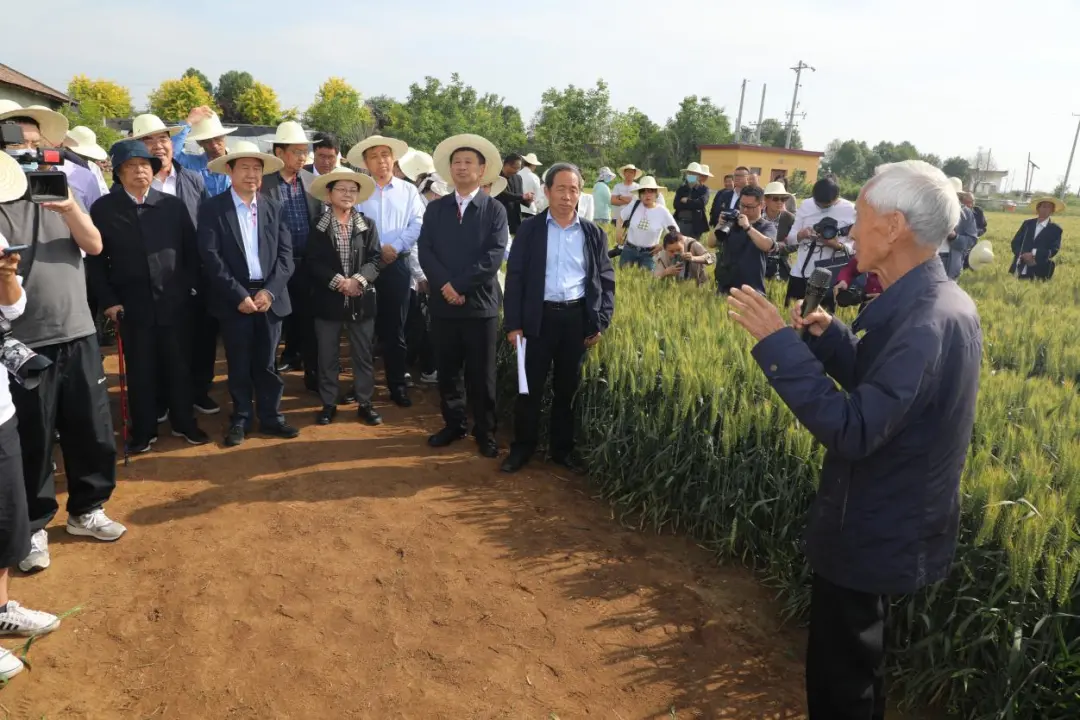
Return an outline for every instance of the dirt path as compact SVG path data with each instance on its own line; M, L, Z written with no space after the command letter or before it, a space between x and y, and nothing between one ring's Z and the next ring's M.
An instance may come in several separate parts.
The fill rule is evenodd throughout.
M430 451L424 439L439 423L435 391L416 389L416 408L382 407L387 423L377 430L358 425L346 411L326 429L311 425L315 401L291 374L284 409L303 434L293 442L254 438L238 449L192 448L164 435L154 450L120 471L120 486L108 508L130 531L114 546L72 539L62 530L63 510L50 529L52 567L41 575L13 580L13 597L31 607L60 611L80 605L84 608L29 652L33 667L0 692L0 718L175 718L181 720L209 718L802 718L802 645L798 633L779 630L767 594L741 569L717 568L711 556L687 540L641 534L621 527L604 504L591 499L586 485L540 464L509 478L465 444L446 452ZM219 441L225 415L203 420L203 427Z

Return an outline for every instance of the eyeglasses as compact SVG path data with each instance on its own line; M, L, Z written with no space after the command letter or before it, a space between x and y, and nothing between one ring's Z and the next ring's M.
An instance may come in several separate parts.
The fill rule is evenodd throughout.
M759 209L760 205L756 204L749 205L744 202L740 202L740 208L743 210L752 210Z
M332 190L332 192L336 192L345 195L355 195L359 193L359 189L354 187L345 187L335 186Z

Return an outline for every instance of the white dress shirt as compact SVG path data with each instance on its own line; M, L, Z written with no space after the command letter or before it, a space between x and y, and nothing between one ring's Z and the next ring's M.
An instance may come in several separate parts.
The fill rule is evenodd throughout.
M464 219L465 212L469 204L470 204L480 191L478 187L467 196L463 196L455 190L455 199L459 208L460 216Z
M101 191L102 195L109 193L109 187L104 178L102 171L96 162L89 160L88 165L90 170L97 180L99 188Z
M820 243L813 244L814 252L810 257L811 241L807 240L800 243L796 240L798 233L805 228L811 228L825 217L833 217L840 228L853 224L856 216L854 204L841 197L834 205L822 210L812 198L806 198L797 209L795 220L785 243L790 246L798 244L799 248L797 256L790 266L792 277L807 278L811 275L819 261L832 259L839 252ZM853 243L848 236L838 236L837 240L846 248L849 254L853 252Z
M176 169L175 164L173 164L168 175L163 182L156 175L152 182L151 187L161 192L174 196L177 194L176 187Z
M540 178L528 167L523 167L517 174L522 178L523 190L523 194L531 192L534 194L534 201L528 205L522 205L521 209L523 213L530 214L536 214L541 211L538 202L544 196L543 187Z
M260 281L264 280L259 254L258 235L258 198L257 194L249 206L234 190L230 189L234 203L241 232L249 274L249 281Z
M364 215L372 220L377 228L381 246L392 246L397 253L404 254L413 250L420 234L425 207L417 189L412 183L393 177L390 182L381 187L376 183L375 192L366 200L356 206Z

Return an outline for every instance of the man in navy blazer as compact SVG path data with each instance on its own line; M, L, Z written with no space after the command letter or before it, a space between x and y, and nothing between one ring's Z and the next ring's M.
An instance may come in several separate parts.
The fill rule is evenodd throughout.
M1049 280L1053 275L1055 264L1052 259L1060 250L1063 232L1061 226L1051 221L1051 215L1056 211L1064 210L1064 203L1055 198L1044 197L1035 199L1032 204L1039 216L1027 220L1022 223L1012 242L1013 261L1009 271L1021 280Z
M260 152L252 143L242 143L234 151L211 162L208 169L229 174L233 188L202 204L198 225L198 244L208 282L210 311L221 320L228 365L228 385L233 404L233 413L225 444L230 447L241 444L252 428L252 400L258 413L261 433L284 438L295 438L299 431L286 423L279 407L284 383L275 371L275 354L281 331L281 320L292 312L287 284L294 270L291 240L281 204L258 192L264 173L276 172L282 164L277 158Z

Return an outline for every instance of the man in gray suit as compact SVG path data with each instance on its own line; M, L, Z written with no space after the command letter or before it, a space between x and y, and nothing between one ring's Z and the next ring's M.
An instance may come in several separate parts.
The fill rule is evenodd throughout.
M307 240L312 221L322 216L322 203L308 193L315 178L313 174L303 168L310 150L310 142L300 124L293 121L286 121L278 126L273 143L273 154L285 164L281 170L264 176L261 193L280 202L292 240L292 248L295 270L289 281L289 292L292 303L292 314L285 318L283 329L285 346L278 369L281 373L303 368L306 389L317 393L317 349L314 333L314 324L311 312L308 274L304 269L304 258Z

